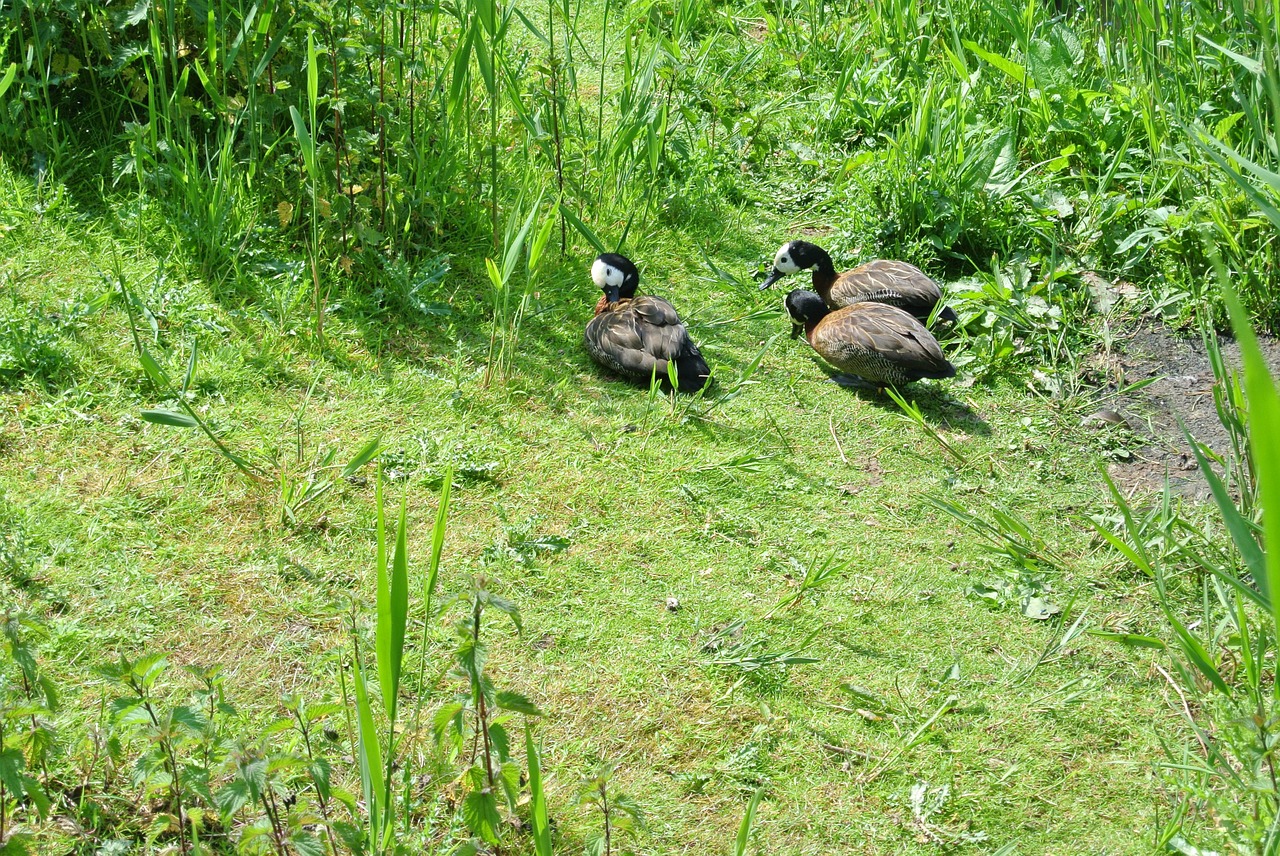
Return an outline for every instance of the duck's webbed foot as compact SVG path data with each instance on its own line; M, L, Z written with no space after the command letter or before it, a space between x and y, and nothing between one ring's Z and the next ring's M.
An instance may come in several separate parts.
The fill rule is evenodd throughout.
M869 382L857 376L846 374L836 374L829 377L830 381L844 388L866 391L872 391L878 393L882 392L884 386Z

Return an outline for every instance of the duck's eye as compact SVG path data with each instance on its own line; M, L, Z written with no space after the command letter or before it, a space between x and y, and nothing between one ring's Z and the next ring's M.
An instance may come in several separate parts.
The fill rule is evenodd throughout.
M784 255L781 259L781 263L784 264L789 264L791 263L789 257Z

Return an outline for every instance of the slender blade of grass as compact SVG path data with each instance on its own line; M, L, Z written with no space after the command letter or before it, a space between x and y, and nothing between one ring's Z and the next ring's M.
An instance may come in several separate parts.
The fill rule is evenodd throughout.
M763 793L763 788L758 788L754 793L748 805L736 837L733 852L734 856L746 856L750 833L753 825L757 809Z
M1235 334L1241 349L1249 408L1249 437L1255 466L1265 539L1270 548L1266 552L1266 578L1269 591L1280 592L1280 551L1273 542L1280 532L1280 396L1260 349L1249 318L1219 259L1215 258L1214 263ZM1272 615L1276 633L1280 636L1280 598L1272 598ZM1275 692L1280 696L1280 683Z
M382 806L385 790L381 752L363 673L357 656L353 658L358 730L358 758L363 795L369 814L370 842L378 842L381 837L379 833L383 817Z
M345 478L353 475L380 453L381 435L369 441L351 460L342 470L342 476Z
M532 728L526 720L525 727L525 739L531 801L530 817L536 856L552 856L552 850L547 807L541 772L540 758L532 736Z

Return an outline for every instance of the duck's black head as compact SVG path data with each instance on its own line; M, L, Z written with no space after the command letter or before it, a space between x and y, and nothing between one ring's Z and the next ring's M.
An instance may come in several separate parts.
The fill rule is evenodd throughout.
M793 240L783 245L776 254L772 272L760 286L761 290L767 289L784 276L798 271L831 265L830 256L821 248L804 240Z
M615 253L604 253L597 257L591 266L591 273L594 283L603 290L609 303L614 303L621 299L629 299L634 297L639 283L638 269L627 257Z
M785 305L793 323L792 338L796 338L801 331L812 327L828 314L829 310L820 296L813 291L801 289L790 291L785 300Z

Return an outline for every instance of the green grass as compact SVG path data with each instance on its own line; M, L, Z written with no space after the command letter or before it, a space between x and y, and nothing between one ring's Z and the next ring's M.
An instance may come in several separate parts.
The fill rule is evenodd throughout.
M1275 4L1111 4L1059 11L1038 3L702 4L694 0L589 4L270 3L100 4L72 1L0 11L0 603L61 697L56 710L30 684L24 646L8 636L0 676L0 774L21 763L56 800L48 817L0 775L0 831L32 832L37 852L87 852L116 837L149 851L186 847L164 815L217 812L202 783L170 787L171 751L214 758L210 790L219 794L269 756L275 783L200 835L217 850L285 851L282 831L250 835L274 810L264 795L300 793L295 820L319 805L297 736L271 724L299 703L344 705L323 715L336 821L365 826L355 729L355 645L372 699L363 729L395 744L389 815L406 850L449 852L479 826L462 806L479 792L465 729L459 757L431 739L431 716L459 696L476 707L486 684L528 697L543 714L498 725L533 727L556 853L597 846L606 799L631 798L647 822L612 839L643 853L742 851L746 828L760 853L1149 852L1174 835L1224 850L1222 780L1194 781L1157 763L1198 751L1183 695L1213 724L1195 675L1164 652L1118 646L1116 633L1173 639L1166 616L1195 629L1226 676L1241 644L1188 557L1166 547L1168 587L1127 566L1089 521L1115 512L1096 464L1133 438L1079 426L1096 404L1087 382L1091 353L1142 309L1182 322L1218 305L1212 260L1220 258L1260 326L1278 326L1273 127L1277 121ZM962 323L943 343L962 379L912 388L901 403L837 388L754 279L783 240L806 235L847 265L876 255L907 258L943 278ZM601 376L580 341L596 297L586 270L597 250L618 246L640 263L643 289L672 299L718 377L704 397L671 399ZM219 665L229 711L203 732L186 706L202 680L171 667L151 691L182 727L111 712L127 681L102 669L152 653L175 665ZM379 599L374 467L349 466L380 437L386 508L406 504L409 622ZM481 587L519 607L524 631L486 613L484 669L450 671ZM443 479L455 473L434 616L424 616L423 590ZM1101 318L1092 312L1082 271L1134 281L1139 300ZM395 729L381 699L400 638L405 648ZM503 852L543 852L547 840L506 828Z
M864 398L828 383L802 342L777 339L745 392L724 404L665 399L599 376L578 345L593 299L584 249L551 258L507 382L482 385L487 336L471 295L483 282L454 279L449 320L434 332L390 329L373 338L359 317L331 316L324 359L274 334L267 322L209 301L203 282L174 267L159 286L153 271L165 262L69 207L41 218L10 204L2 277L40 318L66 298L85 300L112 286L100 276L118 260L132 289L166 314L150 349L179 377L193 337L203 350L191 402L238 453L296 471L323 446L349 459L373 436L382 435L390 500L408 494L410 578L422 579L441 476L450 464L459 472L439 582L442 596L462 595L480 570L523 611L524 636L493 624L490 669L499 685L527 694L546 713L538 730L550 812L563 843L586 839L597 820L570 800L599 757L617 765L612 785L635 798L650 821L638 840L642 852L727 851L752 791L766 788L754 825L762 853L930 852L971 832L1025 851L1146 852L1167 798L1152 765L1160 736L1182 733L1151 659L1085 636L1028 673L1063 623L1025 620L1015 605L992 609L965 594L972 584L1008 573L971 536L924 500L930 492L977 509L993 501L1014 509L1071 564L1050 583L1067 621L1151 632L1157 620L1142 584L1097 548L1082 520L1105 496L1088 462L1099 452L1070 409L1054 409L1012 384L917 388L908 396L972 465L963 469L887 401ZM2 582L5 602L47 621L40 661L64 694L58 730L70 738L95 720L105 685L94 669L122 655L167 651L175 663L221 664L246 735L275 716L279 693L332 698L349 596L370 620L374 588L373 485L340 480L293 526L281 525L275 486L247 481L198 432L144 423L137 413L156 404L134 355L126 316L117 299L85 328L58 336L74 375L57 389L31 381L5 390L0 508L16 560ZM640 258L647 287L676 301L726 389L768 338L786 327L774 295L717 281L686 249L698 245L722 268L767 251L783 228L766 214L743 235L699 227L650 241ZM818 663L756 672L707 665L714 630L740 618L764 651L784 651L817 633L805 652ZM798 584L810 559L833 553L849 568L797 606L763 617ZM944 806L925 823L914 820L909 792L920 781L951 788ZM564 535L565 550L519 550L521 542L543 534ZM907 749L909 738L952 695L956 702ZM842 682L866 689L881 706L841 691ZM447 693L438 666L428 670L440 701ZM183 697L183 680L171 677L166 691ZM4 182L21 196L23 181L6 172ZM745 322L711 323L767 310ZM436 751L415 740L409 753Z

